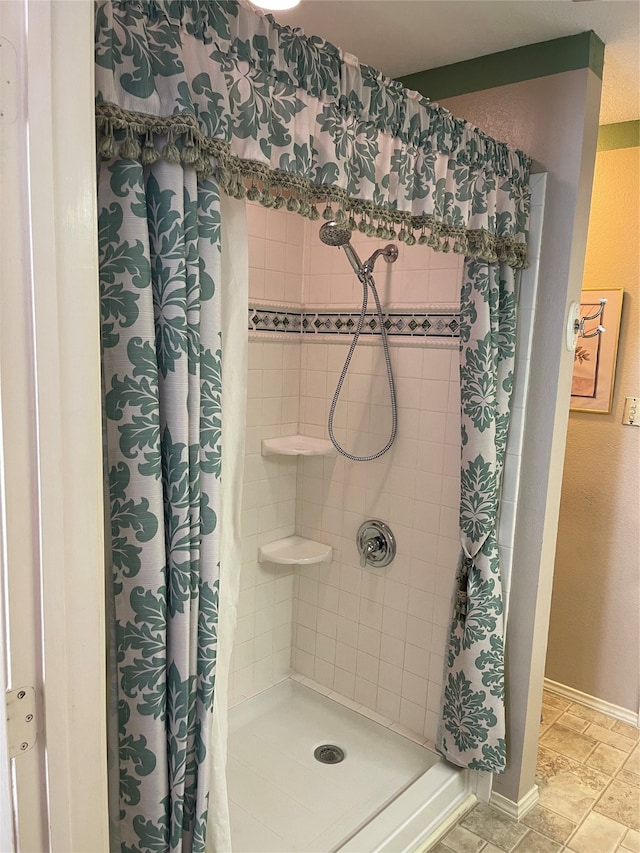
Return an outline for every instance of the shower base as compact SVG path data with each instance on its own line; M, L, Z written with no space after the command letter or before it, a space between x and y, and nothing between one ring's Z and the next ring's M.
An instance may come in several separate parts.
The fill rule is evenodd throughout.
M421 847L450 815L470 801L468 774L445 763L438 754L416 743L290 678L238 705L230 710L227 774L229 793L233 853L330 853L361 853L413 851ZM314 758L314 750L325 744L342 748L346 757L337 763L322 763Z

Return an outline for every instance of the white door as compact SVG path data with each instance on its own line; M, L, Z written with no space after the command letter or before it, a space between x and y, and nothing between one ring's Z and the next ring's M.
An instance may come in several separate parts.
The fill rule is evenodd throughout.
M90 0L1 0L0 5L0 61L2 69L0 100L0 400L2 469L4 630L0 645L5 647L6 672L0 674L2 688L32 686L36 693L37 743L12 761L16 850L103 853L108 850L106 785L103 532L94 139L93 134L93 6ZM0 728L0 832L4 832L6 802Z

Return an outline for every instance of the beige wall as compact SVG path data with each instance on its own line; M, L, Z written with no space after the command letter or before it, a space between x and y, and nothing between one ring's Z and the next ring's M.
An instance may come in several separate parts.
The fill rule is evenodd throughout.
M587 68L451 98L442 103L456 115L465 117L491 135L522 148L536 161L535 170L548 172L545 212L540 258L538 303L533 334L532 367L529 385L515 541L506 652L508 765L506 773L494 780L494 791L512 801L519 802L534 788L537 747L564 451L573 356L564 349L563 339L569 301L578 298L580 292L597 137L601 81Z
M638 235L640 222L640 147L601 151L597 156L583 287L623 287L625 291L612 414L606 415L572 412L569 419L556 557L546 674L551 679L618 706L637 712L640 687L639 659L640 559L640 460L639 455L640 429L621 425L624 397L640 395L639 279L640 259Z

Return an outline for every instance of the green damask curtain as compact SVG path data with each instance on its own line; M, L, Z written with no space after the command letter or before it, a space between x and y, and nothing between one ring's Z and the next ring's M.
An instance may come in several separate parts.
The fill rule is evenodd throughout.
M147 169L135 160L123 158L101 165L99 177L99 240L107 467L110 495L112 592L115 642L110 652L118 727L117 772L119 779L118 811L112 815L112 849L125 851L204 851L211 758L208 747L215 683L219 559L218 498L221 463L220 238L219 193L214 179L197 180L195 170L162 161Z
M462 548L457 570L454 611L448 641L442 714L438 745L448 759L462 767L501 773L506 765L503 607L501 574L497 535L500 488L507 439L514 372L516 327L515 273L508 265L467 258L461 294L460 362L462 426L460 527Z
M526 262L529 159L319 38L309 38L234 0L96 0L95 37L104 372L113 556L115 635L113 653L120 730L118 743L120 780L117 843L124 850L204 850L211 745L209 735L216 658L219 486L221 454L219 190L236 198L246 197L313 218L334 218L369 235L466 255L467 280L463 289L463 495L460 513L464 549L444 708L447 735L441 745L449 757L470 767L489 760L483 749L501 750L504 714L497 685L502 683L501 597L495 528L508 392L503 345L507 283ZM481 406L489 424L475 424L468 396L478 393L497 402ZM486 503L486 537L466 520ZM481 733L466 742L463 699ZM491 612L476 632L478 606Z
M526 224L529 203L528 158L418 95L319 38L309 38L233 0L98 0L96 10L96 79L99 150L107 160L119 153L152 164L158 157L195 166L200 175L215 171L222 189L229 194L261 201L266 206L284 207L312 218L335 218L378 238L426 243L436 249L506 262L516 269L526 264Z

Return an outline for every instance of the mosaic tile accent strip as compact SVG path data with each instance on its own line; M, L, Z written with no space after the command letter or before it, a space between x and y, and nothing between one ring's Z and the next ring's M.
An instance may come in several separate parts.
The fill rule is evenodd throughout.
M261 307L259 308L249 306L248 313L248 327L249 331L259 331L284 333L300 333L302 328L302 314L298 311L283 309L278 310Z
M350 335L355 331L359 317L359 312L296 312L290 309L272 309L261 307L249 306L249 331L258 331L286 333L297 332L311 334ZM384 325L388 336L446 338L457 338L459 334L460 318L457 312L418 312L392 311L384 314ZM375 314L367 314L362 331L362 335L375 335L380 333L380 322Z

